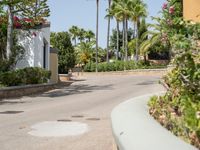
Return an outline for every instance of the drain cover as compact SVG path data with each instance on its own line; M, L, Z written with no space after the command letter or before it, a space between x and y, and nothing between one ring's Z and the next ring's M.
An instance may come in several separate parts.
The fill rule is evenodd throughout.
M3 111L5 112L0 112L0 114L17 114L25 112L23 111Z
M67 119L60 119L56 121L60 122L71 122L73 120Z
M80 135L86 133L89 129L87 124L76 122L72 122L54 121L47 121L43 122L36 124L31 127L32 129L33 130L27 133L33 136L42 137L60 137L71 136L75 136Z
M101 119L99 118L88 118L85 120L95 121L99 121Z
M83 118L85 116L81 115L74 115L70 117L74 118Z

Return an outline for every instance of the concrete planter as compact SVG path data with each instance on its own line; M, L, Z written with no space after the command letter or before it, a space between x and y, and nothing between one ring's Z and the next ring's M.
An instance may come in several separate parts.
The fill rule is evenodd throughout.
M196 148L187 143L186 143L161 126L160 124L149 115L148 110L147 102L151 96L156 95L154 94L150 95L148 95L134 98L118 105L112 112L111 117L113 133L115 140L119 150L197 150Z

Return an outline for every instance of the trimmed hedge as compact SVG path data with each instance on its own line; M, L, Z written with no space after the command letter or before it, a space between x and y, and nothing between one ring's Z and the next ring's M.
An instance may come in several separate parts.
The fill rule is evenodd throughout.
M137 63L136 63L133 61L126 61L128 62L120 61L115 61L111 63L109 63L105 62L101 63L98 64L98 72L102 72L119 71L127 70L144 69L151 69L160 68L164 68L167 66L165 65L151 65L147 62L145 63L144 61L140 61ZM95 72L96 64L92 62L93 63L89 63L85 65L84 70L86 72Z
M11 71L0 73L0 85L7 86L16 86L23 85L34 84L38 84L47 83L50 78L51 74L51 72L46 70L42 68L34 67L28 67L30 68L19 69L12 71Z

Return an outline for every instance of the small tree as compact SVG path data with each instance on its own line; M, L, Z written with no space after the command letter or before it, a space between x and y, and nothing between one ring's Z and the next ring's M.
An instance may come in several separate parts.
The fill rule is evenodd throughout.
M35 23L42 23L40 22L44 20L43 19L50 16L50 10L48 5L47 4L47 0L31 0L26 3L22 3L22 5L18 5L18 8L24 11L21 12L22 17L30 18L34 20Z
M59 69L59 73L63 74L64 73L68 73L68 71L69 69L74 67L75 63L75 52L71 42L69 33L67 32L60 32L56 33L51 33L51 45L59 49L58 56Z

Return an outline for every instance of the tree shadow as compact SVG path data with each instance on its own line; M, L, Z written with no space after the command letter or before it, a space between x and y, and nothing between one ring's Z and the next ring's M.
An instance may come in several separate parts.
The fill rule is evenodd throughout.
M0 114L17 114L25 112L23 111L2 111L4 112L0 112Z
M158 84L158 82L156 81L145 81L143 82L138 83L135 85L147 85Z
M13 104L22 104L27 102L18 100L16 101L17 100L12 101L12 99L8 99L10 100L2 100L0 101L0 105L8 104L12 105Z
M61 87L51 91L44 93L38 96L45 97L51 97L51 98L67 96L71 95L80 94L89 93L94 91L103 90L111 90L113 89L112 84L105 85L101 86L97 85L92 85L81 84L77 85L73 85L66 87Z

